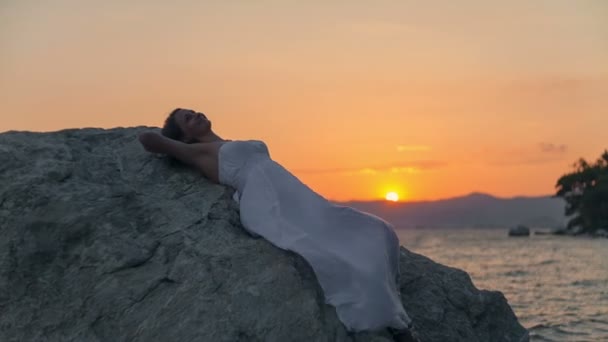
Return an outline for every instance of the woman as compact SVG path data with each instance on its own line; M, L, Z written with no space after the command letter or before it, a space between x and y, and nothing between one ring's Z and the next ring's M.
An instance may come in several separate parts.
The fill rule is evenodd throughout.
M253 233L261 236L280 248L293 251L304 257L312 267L324 293L326 302L335 307L339 318L350 331L375 330L385 328L391 329L401 341L413 341L409 328L411 321L402 306L397 286L399 251L398 240L390 224L375 216L347 207L333 204L309 188L283 167L271 159L266 145L259 140L237 141L224 140L213 131L211 121L203 114L187 109L179 108L170 113L160 134L149 132L139 134L139 139L147 151L166 154L201 171L204 176L214 182L236 188L235 199L239 202L241 222L244 228Z

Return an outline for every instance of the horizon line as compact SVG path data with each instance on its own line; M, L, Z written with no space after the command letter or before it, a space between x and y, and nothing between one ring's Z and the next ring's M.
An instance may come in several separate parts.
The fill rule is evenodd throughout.
M392 202L394 205L399 204L414 203L433 202L457 199L462 198L478 195L490 197L495 199L504 200L520 199L533 198L555 198L555 194L533 195L525 195L503 196L494 195L489 193L478 191L473 191L465 194L439 198L435 199L426 199L400 200L396 202ZM357 199L341 200L329 199L329 201L336 203L357 203L366 202L370 203L377 202L389 202L387 200L380 198L376 199Z

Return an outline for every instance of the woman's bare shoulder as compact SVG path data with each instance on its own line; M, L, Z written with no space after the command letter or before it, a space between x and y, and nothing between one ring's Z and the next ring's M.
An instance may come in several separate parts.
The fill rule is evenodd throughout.
M195 149L199 150L200 152L207 153L216 153L222 145L226 143L232 141L230 140L223 140L221 141L205 142L201 142L190 144Z

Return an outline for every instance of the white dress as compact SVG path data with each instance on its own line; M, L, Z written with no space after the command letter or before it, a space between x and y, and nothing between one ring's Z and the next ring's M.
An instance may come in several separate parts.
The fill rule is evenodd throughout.
M256 140L243 141L230 141L223 144L219 151L219 182L237 189L236 199L239 203L241 222L245 229L266 239L279 248L295 252L304 257L311 266L323 290L326 303L335 307L339 318L349 331L373 330L389 327L400 329L408 327L411 321L403 308L397 286L399 251L399 243L391 225L378 217L347 207L333 204L312 190L279 164L272 160L264 142Z

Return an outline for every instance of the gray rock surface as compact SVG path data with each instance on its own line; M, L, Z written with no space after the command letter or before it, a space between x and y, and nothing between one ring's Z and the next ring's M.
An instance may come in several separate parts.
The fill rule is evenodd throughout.
M353 334L345 331L332 306L324 304L323 295L312 270L303 258L293 253L278 249L263 239L249 236L240 225L238 208L231 199L232 190L209 182L194 171L145 152L136 139L137 132L152 128L137 127L109 129L77 129L46 133L8 132L0 134L0 341L384 341L393 340L386 331ZM501 293L476 290L465 272L437 264L429 259L402 249L400 286L405 307L414 320L415 329L421 341L527 341L527 331L521 326Z

